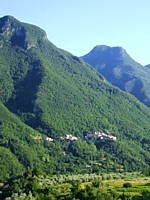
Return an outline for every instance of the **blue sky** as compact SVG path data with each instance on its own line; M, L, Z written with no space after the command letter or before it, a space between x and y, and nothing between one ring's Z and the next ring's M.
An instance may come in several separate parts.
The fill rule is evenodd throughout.
M98 45L119 46L124 48L130 55L134 59L138 62L145 65L150 63L149 49L150 45L150 0L79 0L10 0L6 0L1 3L0 16L1 18L5 15L11 15L17 18L18 20L36 25L44 29L47 33L49 40L58 47L66 50L77 56L82 56L92 50L94 46Z

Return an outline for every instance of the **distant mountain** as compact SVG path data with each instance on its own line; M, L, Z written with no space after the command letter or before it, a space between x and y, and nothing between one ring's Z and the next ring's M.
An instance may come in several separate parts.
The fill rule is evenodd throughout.
M149 66L145 67L144 67L132 59L129 55L123 48L119 47L111 47L102 45L94 47L88 54L82 56L83 60L90 64L109 81L113 85L118 87L122 90L123 90L132 94L142 102L146 105L150 107L150 81L149 76L150 78L150 73Z
M150 69L150 64L146 65L145 67Z
M0 142L1 146L0 151L0 162L1 178L5 178L25 172L39 171L43 174L76 173L89 173L115 171L131 171L149 169L150 163L149 143L150 133L150 110L131 95L124 92L108 83L98 72L80 58L56 47L47 39L45 31L36 26L20 22L11 16L6 16L0 19L0 111ZM116 141L112 141L110 137L102 139L95 136L90 140L85 140L85 136L94 132L99 132L118 137ZM118 72L118 77L122 75ZM75 136L75 141L72 136ZM117 52L121 50L116 49ZM137 64L137 66L143 67Z

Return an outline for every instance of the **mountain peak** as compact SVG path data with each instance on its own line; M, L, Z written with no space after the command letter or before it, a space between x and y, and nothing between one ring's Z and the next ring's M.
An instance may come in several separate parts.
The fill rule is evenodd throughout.
M94 47L92 51L86 55L82 56L83 60L90 64L91 65L100 73L112 84L127 92L129 92L132 94L142 102L146 105L150 107L150 94L148 89L150 84L149 77L149 73L150 65L148 65L144 67L132 59L128 53L127 54L126 50L121 47L111 47L105 46L101 45L103 46L98 46Z
M1 19L0 17L1 22L3 19L4 22L9 21L18 21L16 18L10 15L7 15L3 16Z
M116 62L114 63L118 62L121 63L125 61L128 62L132 62L133 60L126 51L126 50L121 47L117 46L116 47L112 47L105 45L98 45L96 46L87 54L81 57L84 59L84 60L88 62L87 59L91 61L92 59L92 63L93 61L95 66L96 64L96 63L100 61L98 60L105 62L105 59L106 61L109 56L109 61L114 62L112 63ZM93 65L94 64L89 62L89 64ZM95 61L97 60L97 62Z
M5 21L6 21L10 20L15 21L13 20L18 21L16 18L10 15L6 15L1 18Z
M126 52L126 50L121 47L117 46L116 47L112 47L105 45L98 45L96 46L92 49L90 53L92 52L96 53L100 53L106 51L111 51L113 54L113 51L116 55L116 53L121 54L127 53Z
M0 19L0 33L2 33L8 35L12 35L15 30L14 27L16 21L17 23L17 21L14 17L10 16L5 16L1 18Z
M96 52L100 51L103 51L109 48L109 46L105 45L99 45L95 46L92 50L93 51L98 51Z
M34 47L37 45L37 41L43 39L47 39L45 31L38 27L37 26L25 23L19 21L13 17L8 15L1 18L0 19L0 34L2 34L6 40L12 41L11 42L13 46L19 46L25 49L26 50L31 49L29 48Z

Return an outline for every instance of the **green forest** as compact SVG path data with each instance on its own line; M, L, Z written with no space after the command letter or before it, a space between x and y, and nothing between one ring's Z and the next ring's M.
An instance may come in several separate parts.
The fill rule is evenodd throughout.
M14 188L21 187L15 190L8 187L10 190L8 198L14 194L10 191L22 191L24 187L29 186L31 190L25 191L25 195L32 193L32 181L38 182L36 178L30 174L30 178L24 174L31 172L38 172L38 175L47 176L76 175L110 173L142 172L144 174L149 174L150 167L150 109L144 105L129 93L124 92L108 83L98 72L80 58L58 48L48 41L45 31L33 25L23 23L10 16L6 16L0 19L0 182L7 185L7 181L16 180L16 183L12 183ZM84 136L98 132L118 138L115 141L110 139L95 137L88 139ZM50 192L45 188L41 188L37 182L37 188L33 189L33 195L41 191L48 195L52 193L55 200L55 188ZM98 190L93 184L89 186L94 199ZM70 198L79 198L73 191L73 183L71 183L72 192L69 192ZM67 135L71 135L77 139L67 139ZM39 196L37 199L48 198ZM110 197L111 190L108 194ZM85 187L84 192L87 192Z

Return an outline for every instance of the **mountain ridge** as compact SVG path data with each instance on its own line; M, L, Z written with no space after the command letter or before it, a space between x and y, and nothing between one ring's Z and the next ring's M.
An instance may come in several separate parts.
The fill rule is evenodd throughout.
M118 87L122 90L123 90L132 94L147 106L150 106L150 94L148 89L150 84L149 77L150 72L148 68L143 66L132 59L127 52L123 48L119 47L108 47L104 49L104 46L99 45L94 48L87 54L83 56L82 57L83 60L90 64L100 73L113 85Z

